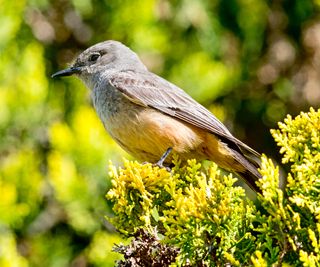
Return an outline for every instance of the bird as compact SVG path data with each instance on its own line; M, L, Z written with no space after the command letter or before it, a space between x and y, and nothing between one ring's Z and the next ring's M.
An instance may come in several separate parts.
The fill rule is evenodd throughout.
M81 52L71 66L53 74L52 78L75 75L81 79L91 92L92 103L106 130L115 141L126 151L140 161L156 163L160 166L168 166L172 161L172 152L178 154L182 162L192 159L213 161L221 168L239 176L256 192L261 191L255 182L262 177L258 170L260 154L232 135L228 129L207 109L195 100L182 89L163 78L149 71L135 52L120 42L112 40L107 40L94 45Z

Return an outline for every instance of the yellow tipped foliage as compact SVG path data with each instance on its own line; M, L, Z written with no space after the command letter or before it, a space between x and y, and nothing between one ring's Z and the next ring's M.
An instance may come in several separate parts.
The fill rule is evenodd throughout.
M257 196L256 206L246 199L244 189L233 186L236 179L231 175L222 175L214 162L206 169L194 160L190 160L183 167L176 156L173 162L174 166L170 172L148 164L142 165L136 162L125 161L124 167L117 169L110 163L110 174L113 180L112 187L107 196L114 204L113 208L115 215L110 221L126 236L137 236L138 231L148 231L159 242L179 249L175 262L170 262L171 266L221 266L225 264L236 266L319 266L320 234L320 112L311 109L309 113L302 113L293 120L289 115L284 123L279 123L279 130L272 130L272 134L284 154L283 163L290 163L290 171L287 175L287 183L285 190L279 189L279 181L284 178L279 175L279 167L266 157L262 155L260 172L262 177L257 183L263 192ZM141 242L146 248L150 244ZM122 247L121 253L125 253L125 247ZM163 251L176 251L163 248ZM167 260L169 255L162 255ZM148 254L149 259L155 257ZM144 239L140 236L139 242Z
M250 218L253 208L253 204L246 204L243 198L245 194L241 187L232 187L236 179L231 176L221 175L216 165L212 163L208 170L201 170L201 165L194 160L190 160L186 166L181 166L177 156L174 161L175 166L170 173L166 170L154 167L150 164L140 164L136 162L125 161L124 167L117 170L114 166L110 165L110 174L113 178L112 183L113 187L106 196L115 203L113 209L116 215L111 221L123 234L129 236L136 232L141 226L149 229L156 228L164 236L162 241L179 247L181 252L178 256L177 261L180 265L201 263L210 265L212 261L211 253L215 254L220 263L231 262L240 265L234 255L239 239L247 240L251 237L244 229L251 227Z
M286 262L294 266L319 266L320 262L319 252L320 232L320 218L319 214L320 208L320 159L319 155L320 149L320 110L315 111L312 107L308 113L302 113L293 120L289 114L283 123L279 123L279 130L270 130L273 136L280 148L280 153L284 154L282 161L284 163L290 163L290 170L286 178L287 182L285 191L278 189L279 177L279 168L274 166L271 160L263 156L262 159L261 173L264 177L259 181L259 185L262 190L262 196L258 196L260 204L263 208L256 218L260 223L260 227L255 229L260 233L258 237L261 241L256 244L258 249L264 252L263 256L267 260L268 264L281 264Z
M135 232L140 226L144 226L148 227L152 225L152 222L157 220L157 208L163 206L165 197L164 194L165 192L164 187L170 180L170 174L165 169L161 169L158 167L154 167L150 164L140 164L134 161L125 161L124 168L120 168L118 172L115 167L110 164L110 176L113 178L112 183L113 188L107 193L107 198L115 202L113 209L117 215L112 221L122 233L126 234Z

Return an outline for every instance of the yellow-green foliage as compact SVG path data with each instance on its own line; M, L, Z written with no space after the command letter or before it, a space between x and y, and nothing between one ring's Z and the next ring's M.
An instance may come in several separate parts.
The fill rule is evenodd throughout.
M125 236L132 236L142 228L154 234L154 228L159 232L160 242L179 248L179 253L173 265L186 266L220 266L229 262L233 266L266 266L286 264L292 266L319 266L320 262L320 199L319 195L320 185L320 111L311 109L309 113L303 113L294 119L289 116L284 123L279 123L280 130L273 130L272 134L281 148L280 152L284 153L283 162L291 164L287 178L288 182L284 190L279 188L279 169L267 156L262 156L260 172L263 178L257 183L263 192L257 196L256 206L247 200L243 188L232 186L236 180L232 175L221 175L216 165L212 163L206 171L195 160L190 160L187 165L182 166L176 157L171 173L148 164L142 165L136 162L126 161L123 168L116 169L112 164L109 171L113 179L112 188L106 196L114 202L115 217L110 220Z
M307 207L310 211L314 211L319 207L317 213L320 213L320 207L317 205L320 182L320 116L319 112L311 108L309 113L302 113L293 120L290 115L285 119L285 123L279 123L280 130L272 130L273 137L279 146L281 147L280 152L284 154L282 162L285 163L291 163L290 172L288 175L288 185L290 200L300 207ZM298 195L304 196L301 199Z
M71 266L76 258L84 258L86 263L95 266L112 266L117 256L115 252L112 259L108 253L108 257L102 264L98 254L106 251L106 245L101 246L102 240L115 240L114 233L102 233L99 218L103 217L102 212L106 206L103 197L106 184L105 165L111 155L116 161L116 146L106 134L101 123L92 108L88 106L86 98L87 90L77 81L71 81L74 94L68 95L68 85L60 82L53 83L50 76L52 62L48 57L48 47L32 36L31 29L25 21L30 21L33 11L38 10L40 2L22 1L0 1L1 10L0 21L2 27L0 31L0 199L0 267L21 266ZM43 1L41 9L50 4Z
M17 250L17 245L14 236L8 231L1 231L0 234L0 249L1 247L0 256L0 266L3 267L9 267L13 266L18 267L27 267L28 265L27 261L25 258L21 256Z
M263 197L259 198L262 205L267 212L267 215L260 216L259 220L265 220L260 229L261 236L265 238L264 242L259 243L260 248L266 252L269 251L268 262L275 262L285 260L292 264L299 266L303 264L306 266L320 266L320 260L319 250L320 238L320 152L320 110L315 111L312 107L308 113L302 113L294 119L290 116L285 119L284 123L279 123L279 130L271 130L272 134L278 145L281 147L280 152L284 154L283 159L283 163L290 163L290 171L286 177L287 183L285 193L277 188L278 175L278 168L273 165L272 162L264 157L261 173L264 176L260 184L263 189ZM280 251L276 251L277 246Z
M210 265L212 261L211 253L215 253L219 263L230 262L238 266L240 263L234 258L234 254L238 240L247 240L252 236L248 232L251 225L250 221L253 211L253 204L246 204L243 198L245 194L242 188L232 186L236 180L232 175L226 176L221 174L214 163L205 171L200 170L202 165L191 159L186 166L181 166L177 158L174 161L175 166L170 173L164 169L160 169L149 164L142 165L136 162L125 161L124 168L117 169L111 165L111 172L113 188L108 192L107 197L115 202L114 209L116 216L110 220L125 235L130 236L141 227L148 229L156 228L164 237L163 241L178 246L181 252L178 257L178 264L189 264L193 265L201 262Z
M166 198L165 194L165 186L169 183L171 178L169 173L164 169L153 168L151 164L142 165L136 162L125 161L124 168L120 168L118 172L115 167L111 165L110 170L110 175L113 179L113 189L108 192L107 197L115 202L113 209L119 215L112 219L112 222L117 226L119 230L125 234L133 233L138 227L142 226L151 227L153 221L158 221L159 217L157 213L164 208Z

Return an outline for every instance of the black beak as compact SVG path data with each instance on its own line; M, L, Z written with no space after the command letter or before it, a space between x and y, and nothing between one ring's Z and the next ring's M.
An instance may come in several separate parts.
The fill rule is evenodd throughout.
M69 76L77 73L81 73L80 72L82 68L80 67L72 67L65 69L57 72L50 76L53 78L65 76Z

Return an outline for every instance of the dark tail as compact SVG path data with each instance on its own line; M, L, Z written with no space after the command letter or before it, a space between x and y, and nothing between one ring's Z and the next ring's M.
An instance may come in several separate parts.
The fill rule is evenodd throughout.
M234 170L250 187L252 189L256 192L262 193L256 184L256 182L263 176L258 172L258 168L260 168L260 161L261 155L257 152L239 140L235 138L231 140L226 138L222 140L227 144L227 145L232 155L234 160L243 167L240 171L239 170Z
M247 169L243 172L239 172L237 173L250 187L252 189L256 192L259 193L261 193L261 189L256 185L256 181L257 181L262 177L260 173L257 170L252 172Z
M250 187L252 189L256 192L262 193L261 192L260 188L256 185L256 181L257 181L262 177L260 173L258 172L258 168L260 168L260 164L257 161L260 159L255 160L243 154L236 152L237 156L236 155L236 160L244 167L244 171L238 172L237 173Z

